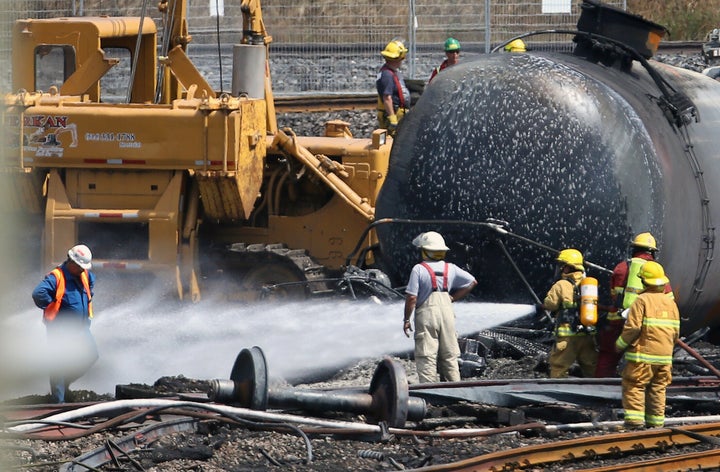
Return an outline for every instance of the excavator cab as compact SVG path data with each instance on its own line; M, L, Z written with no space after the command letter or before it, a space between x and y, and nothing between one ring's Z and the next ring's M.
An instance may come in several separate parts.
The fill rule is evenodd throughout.
M45 19L19 21L14 25L12 50L13 54L13 89L31 92L57 90L62 96L77 96L93 102L114 102L144 103L155 101L157 57L157 29L152 19L127 17L109 18L71 17L62 21ZM133 76L128 95L118 81L118 77ZM31 61L19 59L33 57Z

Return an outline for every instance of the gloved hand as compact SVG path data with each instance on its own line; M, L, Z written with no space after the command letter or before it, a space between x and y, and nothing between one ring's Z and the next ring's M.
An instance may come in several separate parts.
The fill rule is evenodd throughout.
M393 114L394 115L389 115L387 118L389 123L388 127L388 131L392 137L393 136L394 136L396 132L398 124L398 119L397 115Z
M553 323L553 320L550 314L550 310L545 309L543 305L539 303L535 305L536 311L536 316L551 324Z

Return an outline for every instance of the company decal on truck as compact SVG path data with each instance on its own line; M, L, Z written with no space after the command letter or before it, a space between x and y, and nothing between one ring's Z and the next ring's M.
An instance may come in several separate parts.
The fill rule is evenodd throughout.
M63 157L65 148L74 148L78 146L78 133L77 124L70 122L69 116L41 115L25 115L23 119L23 125L26 132L23 137L23 146L25 151L30 153L34 152L36 157ZM117 142L119 148L142 148L142 143L136 140L135 133L117 132L88 132L83 135L86 142Z
M68 116L40 115L26 115L23 119L23 128L30 133L24 134L23 139L24 150L28 152L35 152L36 157L62 157L64 150L60 137L65 134L69 135L70 142L68 143L68 147L77 147L78 143L77 126L73 123L69 123Z
M85 140L89 142L95 141L96 142L118 142L119 148L141 148L143 143L136 141L135 133L117 132L118 133L110 132L102 132L100 133L85 133Z

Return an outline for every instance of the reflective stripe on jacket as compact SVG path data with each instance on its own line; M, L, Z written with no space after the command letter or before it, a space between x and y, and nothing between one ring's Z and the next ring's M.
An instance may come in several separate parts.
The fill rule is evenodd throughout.
M43 311L43 316L46 321L53 321L56 317L61 307L63 298L65 294L66 283L63 271L58 267L49 272L55 277L57 284L55 294L55 298ZM88 318L93 319L92 298L88 274L84 269L80 276L81 281L88 300Z
M620 314L621 311L630 307L632 303L644 289L639 275L639 271L642 265L646 262L654 260L653 256L646 252L641 251L633 254L632 258L628 260L620 262L615 268L611 280L611 294L613 298L613 304L616 310L608 313L607 321L620 320L624 321ZM672 288L668 282L665 287L664 291L667 296L674 300Z
M628 276L627 281L623 290L622 309L629 308L638 296L644 289L639 273L641 267L647 262L645 259L637 258L631 258L628 264Z
M672 364L673 350L675 343L679 336L680 326L680 316L676 303L665 294L657 291L647 291L640 294L630 308L627 320L621 334L616 341L616 346L621 350L625 350L625 359L630 362L653 364Z

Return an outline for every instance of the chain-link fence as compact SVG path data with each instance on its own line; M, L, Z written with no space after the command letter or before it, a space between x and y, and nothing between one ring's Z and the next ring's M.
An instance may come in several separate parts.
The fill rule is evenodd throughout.
M517 35L537 30L574 29L580 13L580 0L365 0L315 0L288 2L276 0L263 0L262 7L264 23L273 40L271 54L274 90L279 94L316 93L365 93L373 90L376 73L383 60L379 53L391 38L403 37L410 51L403 70L409 78L427 79L432 69L444 59L442 44L450 35L462 43L464 60L489 52L491 48ZM239 0L187 0L188 24L193 40L189 48L190 57L203 68L221 68L223 74L213 73L207 78L214 88L228 90L231 77L231 45L239 42L242 32L242 17ZM161 31L163 27L156 0L4 0L8 7L0 19L0 70L4 71L0 84L5 89L10 83L10 36L14 20L21 18L48 18L66 16L139 16L143 14L154 19ZM571 48L571 37L564 35L545 35L528 38L529 48ZM606 3L625 10L626 0L615 0Z

